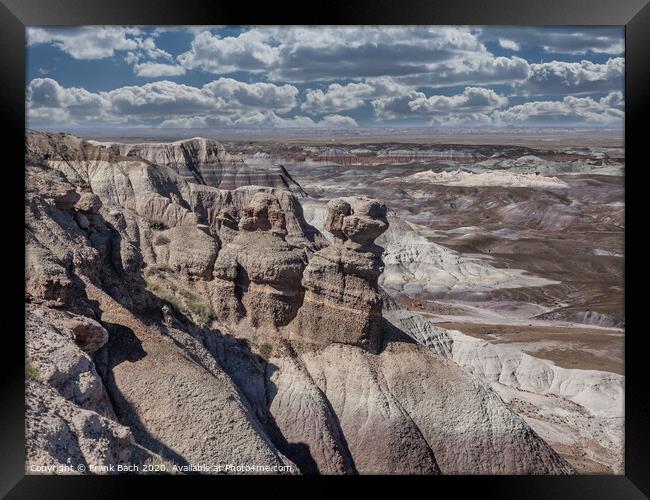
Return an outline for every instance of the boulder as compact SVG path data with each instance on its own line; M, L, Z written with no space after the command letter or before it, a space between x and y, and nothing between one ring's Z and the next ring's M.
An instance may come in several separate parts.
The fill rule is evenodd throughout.
M74 204L74 208L82 212L95 213L99 212L100 208L102 207L102 203L100 199L95 193L85 192L80 194L78 201Z
M72 316L72 317L61 320L60 324L71 331L75 342L83 351L90 355L92 355L107 343L108 339L108 333L103 326L96 321L90 318L82 316Z

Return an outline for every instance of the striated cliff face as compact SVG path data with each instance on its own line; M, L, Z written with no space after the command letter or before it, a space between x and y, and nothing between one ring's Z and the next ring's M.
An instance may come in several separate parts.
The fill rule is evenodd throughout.
M117 155L140 158L157 165L167 166L173 169L184 179L188 181L229 190L246 185L256 185L286 189L300 196L306 195L299 184L295 182L282 165L273 165L269 162L261 165L245 163L241 156L229 154L221 144L212 140L198 137L196 138L167 143L106 143L90 141L94 145L104 146Z
M188 469L206 464L263 465L269 473L435 473L562 474L572 470L490 387L462 370L454 363L416 343L398 327L382 319L382 302L377 283L383 270L382 249L374 242L388 227L385 204L368 198L333 200L328 207L325 228L334 237L331 243L304 220L299 200L287 189L247 185L228 191L182 175L173 162L179 159L176 143L147 152L148 158L65 135L27 133L26 196L27 418L28 464L164 463ZM199 144L192 153L202 160L222 154Z

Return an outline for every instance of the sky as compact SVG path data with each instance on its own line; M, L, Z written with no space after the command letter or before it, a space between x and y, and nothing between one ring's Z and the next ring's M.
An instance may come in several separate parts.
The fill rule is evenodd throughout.
M187 129L241 128L468 127L599 127L622 129L624 113L624 27L416 26L390 27L244 27L222 26L148 27L89 26L57 28L28 27L26 102L28 127L56 130L80 129L85 127Z

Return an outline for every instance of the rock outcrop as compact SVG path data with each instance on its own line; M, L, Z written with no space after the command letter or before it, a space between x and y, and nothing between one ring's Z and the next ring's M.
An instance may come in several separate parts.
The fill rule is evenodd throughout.
M408 474L436 473L451 474L560 474L569 472L571 468L483 383L465 373L452 362L441 359L424 348L408 342L390 342L378 356L349 345L333 344L321 351L304 354L303 361L316 383L327 397L338 418L357 469L360 473L377 474L397 473Z
M58 394L50 386L28 379L26 386L26 420L25 433L29 437L26 448L26 471L42 474L71 474L98 473L119 474L117 467L121 465L130 467L160 462L160 457L140 445L135 441L129 428L95 412L83 409ZM70 467L69 471L58 471L56 467L65 466Z
M302 285L305 290L304 302L292 327L292 340L324 346L337 342L359 345L376 352L381 344L381 302L377 282L383 268L381 257L383 249L374 244L374 240L387 229L386 206L376 200L364 199L356 200L353 205L342 199L336 199L329 202L325 229L334 235L333 243L312 255L302 277Z
M385 204L368 198L334 200L329 204L325 228L334 236L331 244L304 220L300 204L292 192L274 187L245 186L226 190L184 179L173 165L188 154L199 158L197 166L220 154L201 144L177 151L177 143L139 157L133 151L93 144L71 136L29 132L26 165L26 275L28 384L27 451L29 463L101 464L157 460L187 468L203 464L258 465L263 468L231 472L297 473L565 473L570 469L546 443L486 385L451 362L427 350L382 318L382 297L378 289L383 249L374 242L388 227Z
M198 137L167 143L159 143L153 142L132 144L128 143L104 143L90 140L93 144L107 147L118 155L141 158L155 164L172 168L184 179L190 182L231 190L244 186L253 185L286 189L301 197L307 195L300 186L290 175L282 165L276 165L266 162L261 165L248 165L240 156L229 154L221 144L213 140Z
M288 244L285 238L287 231L285 216L277 199L267 193L261 192L253 196L248 206L244 208L236 233L218 255L214 268L214 283L211 288L211 299L217 316L231 322L237 322L246 316L251 326L284 326L294 318L302 302L303 291L300 285L300 278L306 263L305 251Z

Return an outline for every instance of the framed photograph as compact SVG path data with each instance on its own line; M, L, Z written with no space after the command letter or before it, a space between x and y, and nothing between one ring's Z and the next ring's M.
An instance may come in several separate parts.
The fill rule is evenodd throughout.
M290 17L276 5L259 8L195 2L57 2L4 0L0 7L6 150L11 154L5 168L14 279L7 280L8 342L3 390L2 493L11 498L113 498L135 482L184 487L183 477L276 481L291 489L303 476L338 489L340 477L355 476L366 485L420 480L494 498L645 498L650 492L647 426L650 421L642 330L630 294L628 229L632 188L645 163L642 134L647 120L649 7L646 1L491 2L330 4L321 14Z

